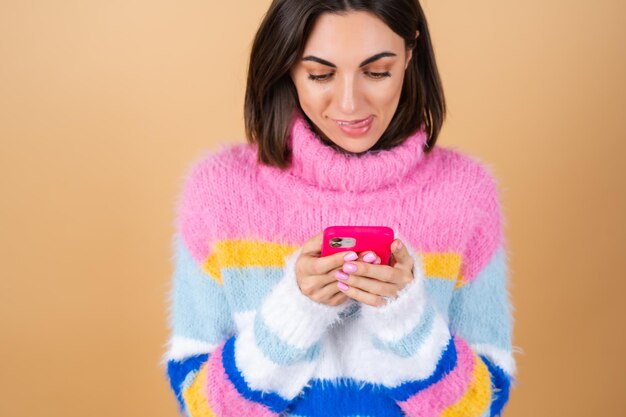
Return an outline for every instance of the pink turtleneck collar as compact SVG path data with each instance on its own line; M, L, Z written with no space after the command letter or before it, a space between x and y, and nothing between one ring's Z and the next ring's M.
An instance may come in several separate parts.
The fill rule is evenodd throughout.
M427 135L424 130L420 130L411 135L403 142L392 149L371 151L361 155L353 155L346 153L342 153L323 143L319 136L311 130L310 126L300 113L297 112L291 127L291 134L288 142L292 153L291 165L285 173L299 178L309 184L325 189L356 192L373 191L386 187L399 182L417 167L424 157L424 146L427 140Z

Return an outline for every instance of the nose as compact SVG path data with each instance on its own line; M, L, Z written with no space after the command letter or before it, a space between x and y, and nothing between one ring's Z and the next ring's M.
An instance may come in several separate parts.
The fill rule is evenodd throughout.
M347 115L355 114L358 106L359 97L360 93L359 88L353 76L347 74L342 80L336 93L337 104L342 114Z

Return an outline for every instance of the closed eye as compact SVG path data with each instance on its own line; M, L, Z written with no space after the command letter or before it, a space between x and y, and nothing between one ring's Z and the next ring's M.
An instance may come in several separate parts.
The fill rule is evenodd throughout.
M334 74L332 73L327 74L317 75L309 74L308 79L318 82L328 81ZM381 79L386 78L391 76L390 72L386 71L387 72L367 72L366 70L365 74L374 79Z
M370 72L366 74L368 74L373 78L380 79L388 77L392 76L391 75L388 71L386 72Z
M330 74L316 75L310 74L308 75L308 79L315 81L324 81L330 78L333 74L332 73Z

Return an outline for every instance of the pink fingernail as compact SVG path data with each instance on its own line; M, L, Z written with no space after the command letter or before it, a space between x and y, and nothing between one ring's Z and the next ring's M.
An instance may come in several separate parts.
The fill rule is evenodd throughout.
M378 256L376 259L376 261L374 261L374 264L378 264L377 265L381 264L381 260Z
M372 262L376 260L376 256L374 253L370 252L363 257L363 261L368 263Z
M356 272L357 268L357 267L355 264L351 263L347 263L343 265L343 272L347 273L351 273Z
M337 286L340 290L344 292L348 290L350 288L347 285L342 282L338 282L337 285Z
M337 271L335 275L338 280L342 280L343 281L347 280L349 277L350 276L346 274L341 271Z
M353 261L357 259L358 259L358 255L354 252L349 252L348 254L344 256L344 260L347 261Z

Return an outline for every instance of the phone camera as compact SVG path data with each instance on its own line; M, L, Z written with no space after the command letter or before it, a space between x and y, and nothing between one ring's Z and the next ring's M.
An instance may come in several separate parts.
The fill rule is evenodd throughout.
M334 248L337 248L342 246L342 238L332 238L330 241L330 246Z

